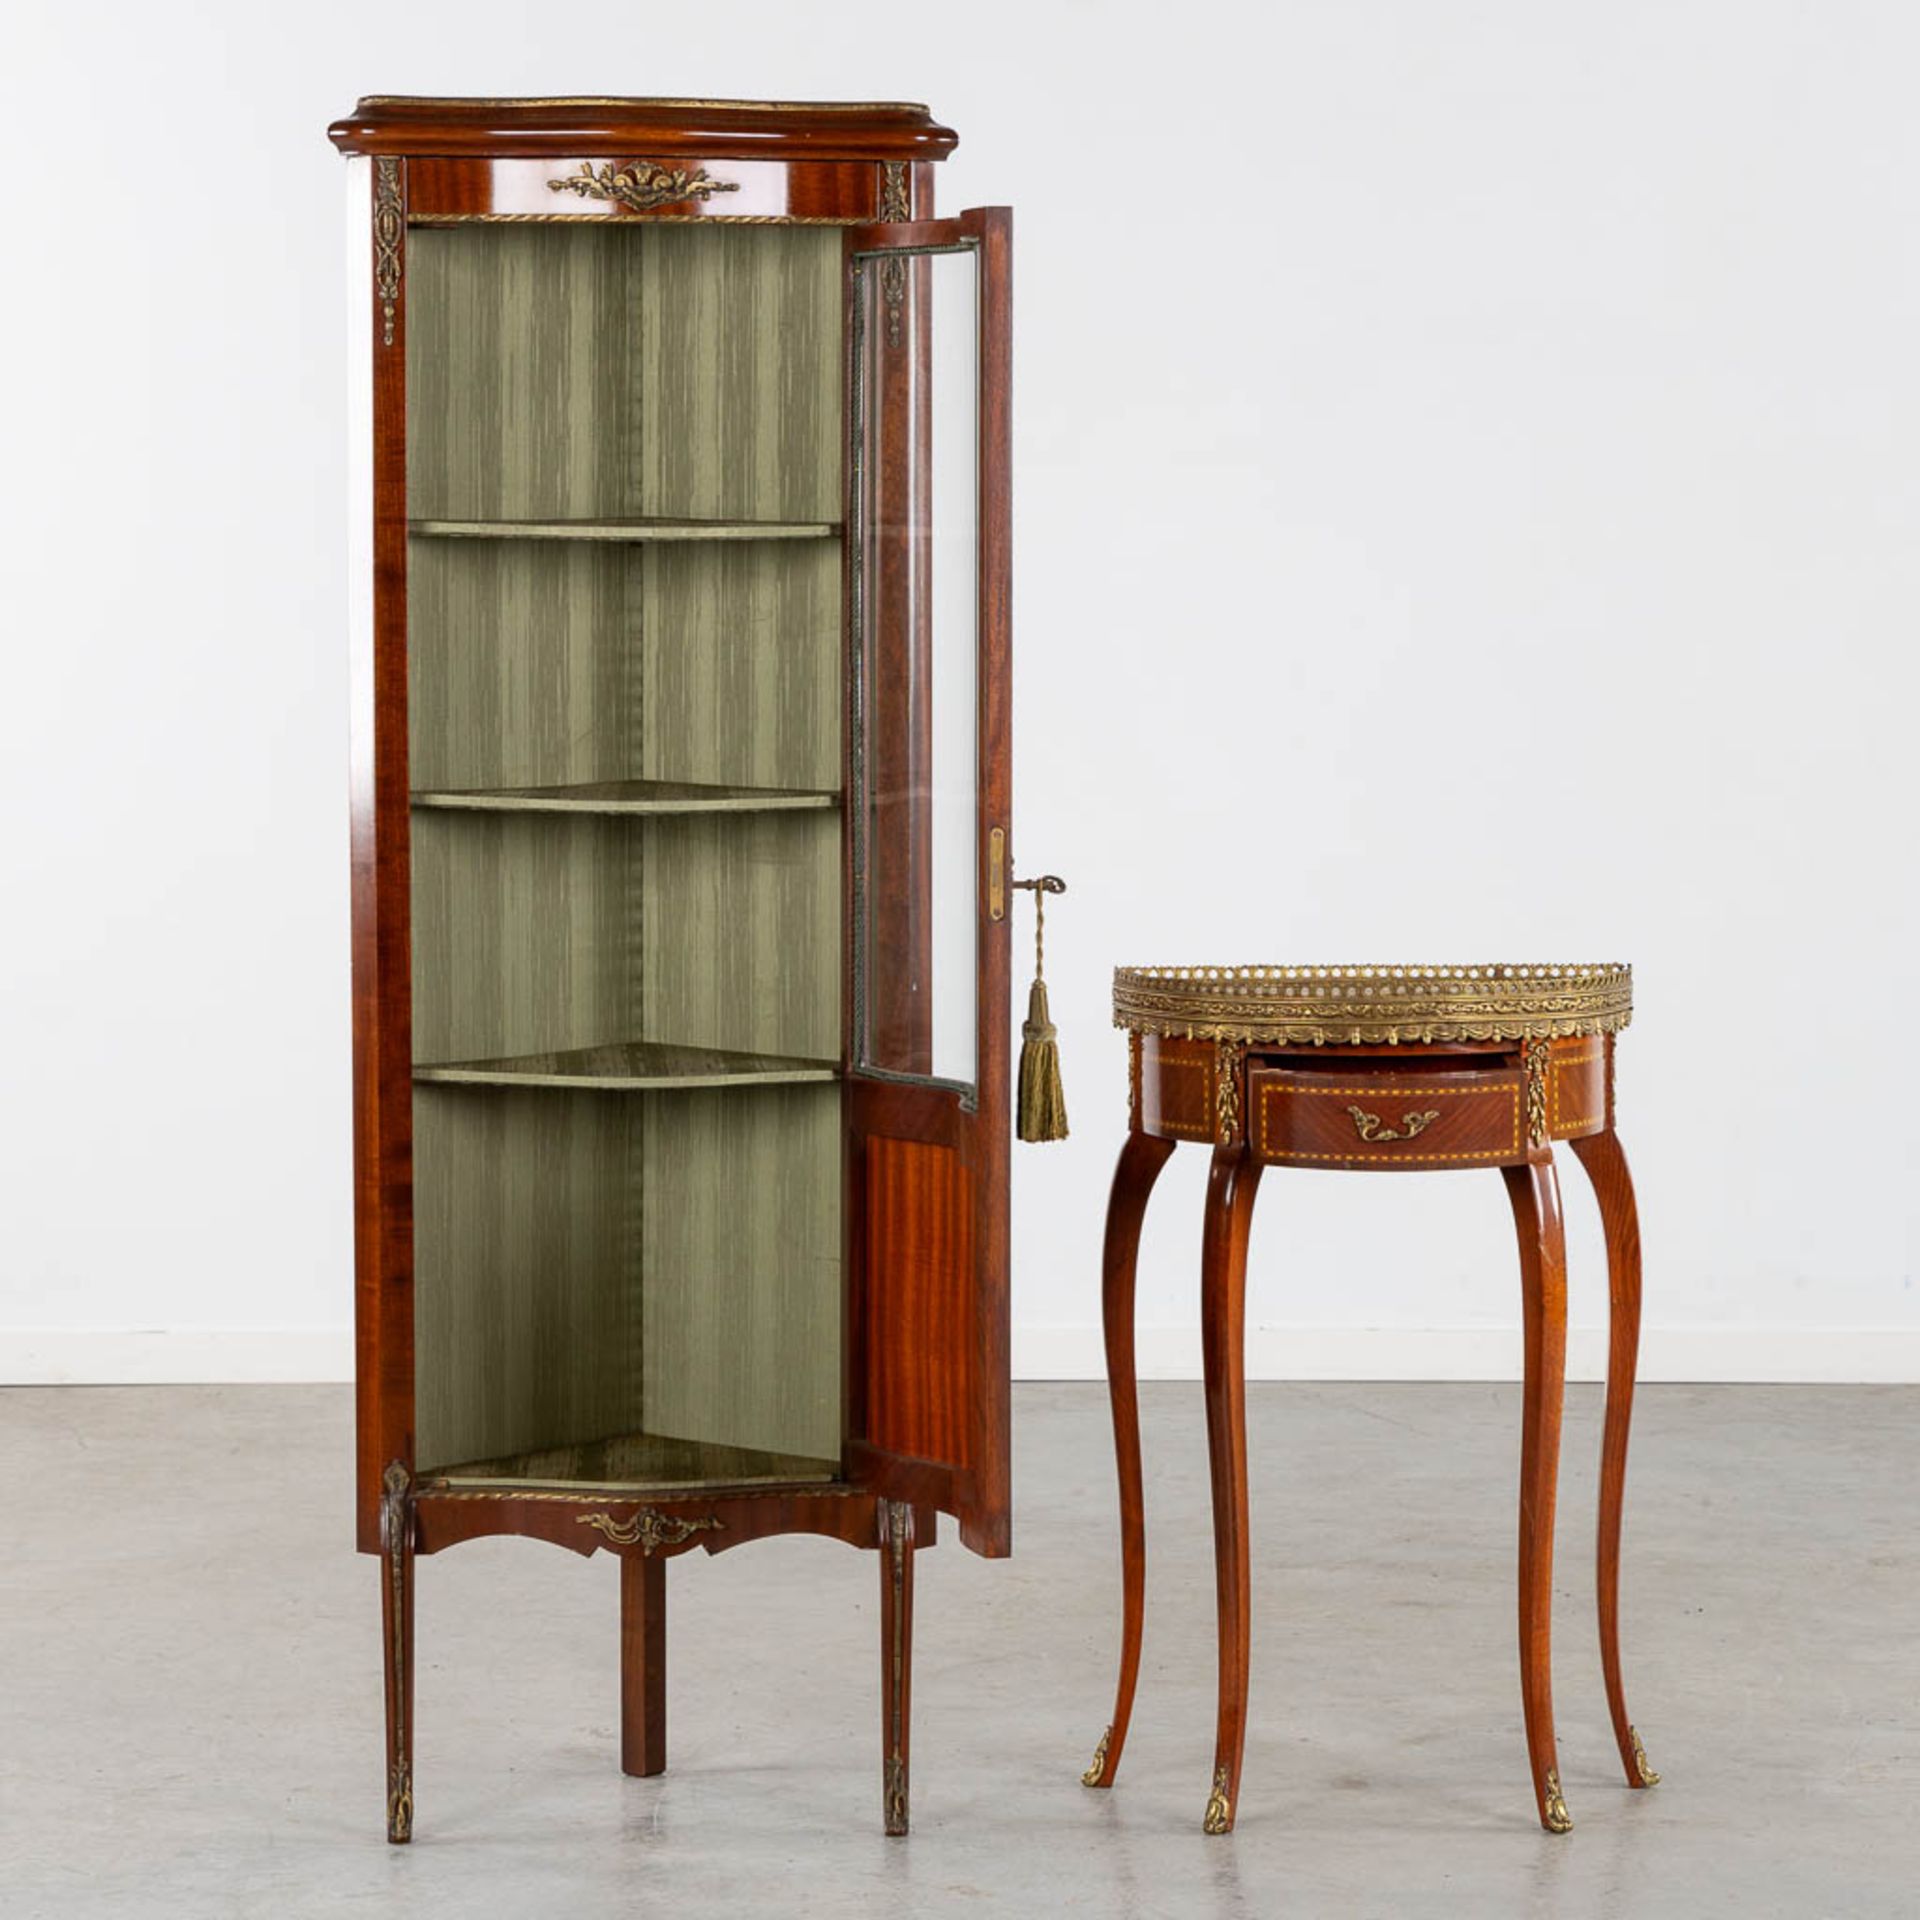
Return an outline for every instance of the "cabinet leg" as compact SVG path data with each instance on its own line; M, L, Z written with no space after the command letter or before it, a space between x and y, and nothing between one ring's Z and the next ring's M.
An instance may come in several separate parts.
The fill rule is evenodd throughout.
M385 1469L381 1510L383 1622L387 1777L387 1837L391 1844L407 1843L412 1837L413 1807L412 1768L413 1674L413 1523L410 1471L396 1459Z
M631 1552L621 1555L621 1764L624 1773L641 1778L660 1774L666 1767L666 1562L660 1558Z
M1146 1555L1135 1346L1135 1281L1139 1238L1149 1196L1175 1142L1132 1131L1121 1149L1110 1195L1103 1256L1103 1312L1106 1360L1118 1474L1123 1586L1123 1618L1120 1668L1113 1715L1081 1780L1087 1787L1104 1788L1113 1784L1126 1738L1137 1681L1142 1641Z
M1610 1342L1599 1496L1596 1558L1598 1617L1605 1689L1618 1749L1628 1785L1649 1788L1661 1778L1650 1765L1626 1710L1621 1672L1618 1629L1620 1550L1627 1452L1636 1373L1641 1304L1641 1260L1636 1204L1628 1163L1616 1134L1610 1130L1570 1142L1593 1186L1601 1212L1608 1255L1610 1306Z
M1227 1834L1234 1826L1244 1743L1250 1652L1250 1553L1245 1420L1244 1333L1246 1260L1252 1213L1262 1166L1241 1147L1216 1147L1212 1158L1203 1232L1201 1304L1205 1389L1215 1542L1219 1649L1219 1691L1214 1772L1203 1821L1206 1834Z
M1551 1832L1568 1832L1572 1824L1559 1783L1551 1692L1552 1567L1558 1458L1564 1390L1566 1327L1566 1288L1563 1228L1557 1180L1550 1156L1528 1164L1503 1168L1516 1225L1523 1287L1524 1393L1518 1556L1519 1645L1524 1720L1537 1804L1542 1825Z
M883 1802L885 1832L891 1836L905 1835L909 1829L910 1794L909 1787L914 1527L912 1506L899 1502L880 1502L882 1606Z

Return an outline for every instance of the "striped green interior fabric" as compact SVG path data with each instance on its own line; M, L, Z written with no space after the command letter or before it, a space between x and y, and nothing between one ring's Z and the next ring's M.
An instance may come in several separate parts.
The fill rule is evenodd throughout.
M417 1454L422 1467L490 1479L648 1485L820 1479L839 1461L843 1291L839 1088L841 972L841 240L833 229L585 222L414 230L408 255L409 668L415 1127ZM557 538L579 525L665 520L726 538Z

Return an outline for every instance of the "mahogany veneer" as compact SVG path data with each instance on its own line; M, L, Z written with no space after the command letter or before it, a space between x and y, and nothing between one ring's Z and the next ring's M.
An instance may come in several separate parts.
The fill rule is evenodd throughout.
M1144 1619L1145 1538L1133 1320L1136 1257L1148 1196L1178 1141L1207 1143L1212 1156L1202 1233L1200 1291L1217 1574L1219 1693L1214 1770L1202 1828L1211 1835L1231 1832L1239 1806L1250 1654L1251 1578L1244 1370L1245 1261L1256 1192L1268 1165L1401 1173L1489 1166L1501 1170L1515 1219L1522 1284L1524 1364L1518 1564L1522 1704L1537 1813L1549 1832L1570 1829L1554 1737L1550 1665L1553 1534L1566 1344L1566 1262L1553 1142L1567 1141L1591 1177L1606 1228L1612 1325L1599 1506L1598 1607L1607 1701L1628 1786L1657 1782L1626 1711L1618 1646L1618 1581L1626 1454L1640 1315L1640 1256L1632 1184L1613 1123L1614 1037L1630 1016L1630 980L1625 969L1122 969L1116 977L1116 1023L1129 1028L1131 1125L1114 1175L1104 1239L1103 1312L1120 1494L1124 1626L1115 1709L1083 1782L1111 1787L1131 1723Z
M814 164L839 161L939 161L950 155L958 139L918 103L772 102L593 96L491 99L372 95L361 98L354 112L331 125L328 137L345 154L457 155L488 159L527 155L662 153L675 156L762 156Z
M412 1836L414 1581L418 1557L494 1533L621 1555L621 1766L639 1776L665 1766L666 1559L781 1533L813 1533L877 1551L881 1574L882 1808L887 1833L907 1830L913 1564L945 1511L980 1553L1010 1550L1007 1298L1008 933L989 856L1009 835L1009 213L933 218L933 170L956 142L920 105L626 99L466 100L369 97L333 128L362 228L353 273L356 524L352 796L358 1546L381 1557L388 1839ZM962 595L973 685L937 712L930 668L945 647L927 563L950 518L973 529L974 577L943 558L942 607ZM973 862L933 871L934 819L968 764L946 748L937 792L929 756L946 736L971 743ZM976 429L931 441L934 389L955 394L971 379ZM958 273L971 293L961 318L934 297ZM936 1031L935 1010L970 1029L970 1057Z

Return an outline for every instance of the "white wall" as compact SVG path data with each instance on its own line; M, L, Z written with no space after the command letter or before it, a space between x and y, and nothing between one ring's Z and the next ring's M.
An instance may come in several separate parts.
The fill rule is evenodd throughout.
M339 1374L349 1362L341 169L321 131L361 90L925 98L964 135L943 202L1018 205L1018 857L1071 878L1048 932L1075 1137L1016 1157L1017 1352L1027 1372L1091 1371L1104 1182L1123 1122L1124 1047L1105 1022L1114 961L1631 958L1641 986L1620 1083L1649 1246L1649 1367L1699 1376L1920 1377L1915 1251L1913 652L1920 601L1920 122L1911 110L1920 16L1899 1L1635 0L1598 9L1515 0L1282 0L1270 5L729 6L593 22L502 3L137 6L29 10L10 31L5 457L4 912L0 995L0 1374L39 1379ZM1505 1204L1492 1178L1393 1182L1271 1175L1254 1249L1255 1362L1273 1372L1501 1373L1517 1361L1516 1292ZM1190 1367L1201 1154L1176 1155L1146 1237L1141 1306L1150 1365ZM1590 1203L1573 1196L1576 1322L1595 1327L1605 1303Z

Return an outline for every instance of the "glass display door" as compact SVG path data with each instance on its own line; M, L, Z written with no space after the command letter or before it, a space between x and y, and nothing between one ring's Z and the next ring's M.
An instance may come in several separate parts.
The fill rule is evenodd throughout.
M965 1541L988 1554L1008 1551L1008 1339L1006 1165L1008 1142L1009 501L1008 496L1010 213L986 208L949 220L853 228L848 239L850 457L848 464L849 622L847 832L851 952L847 1090L850 1242L857 1248L850 1297L849 1464L856 1476L894 1497L929 1501L958 1516Z

